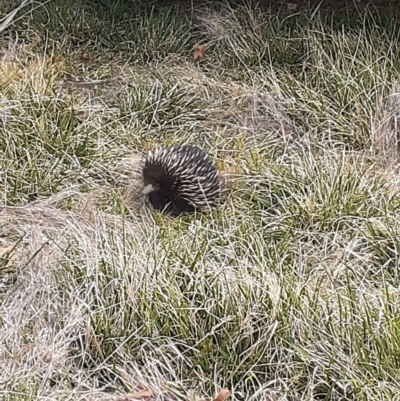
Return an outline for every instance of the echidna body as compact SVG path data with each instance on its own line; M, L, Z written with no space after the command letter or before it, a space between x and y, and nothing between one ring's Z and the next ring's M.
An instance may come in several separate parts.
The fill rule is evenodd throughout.
M177 215L215 207L220 191L220 178L214 162L210 156L197 147L186 144L169 148L158 148L147 153L143 160L142 167L144 186L143 194L147 195L154 208L169 214Z

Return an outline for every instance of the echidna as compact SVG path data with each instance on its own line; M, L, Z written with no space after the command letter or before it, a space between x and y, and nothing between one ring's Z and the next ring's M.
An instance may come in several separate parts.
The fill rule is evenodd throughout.
M186 144L169 148L158 148L154 151L149 151L142 160L142 170L144 185L143 194L148 196L150 202L154 208L168 214L177 215L215 207L220 191L220 178L214 162L210 156L197 147Z

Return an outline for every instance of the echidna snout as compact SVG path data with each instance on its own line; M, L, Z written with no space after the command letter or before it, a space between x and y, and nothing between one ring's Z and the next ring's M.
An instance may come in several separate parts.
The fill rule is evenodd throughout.
M177 215L184 213L190 213L196 210L203 210L215 207L220 191L220 181L218 171L211 157L199 148L189 145L183 145L169 148L158 148L154 151L148 152L143 159L142 170L144 187L143 194L147 197L154 208L168 214Z

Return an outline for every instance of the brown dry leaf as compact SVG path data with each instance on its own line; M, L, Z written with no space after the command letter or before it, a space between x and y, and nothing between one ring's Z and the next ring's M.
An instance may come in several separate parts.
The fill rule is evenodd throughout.
M81 55L81 60L85 61L89 61L90 59L90 57L88 53L89 52L83 51Z
M214 401L225 401L231 394L229 390L227 389L221 389Z
M287 9L289 12L293 12L297 10L297 4L295 3L287 3Z
M193 56L195 61L202 59L204 56L205 50L206 52L206 47L204 45L200 45L195 48Z

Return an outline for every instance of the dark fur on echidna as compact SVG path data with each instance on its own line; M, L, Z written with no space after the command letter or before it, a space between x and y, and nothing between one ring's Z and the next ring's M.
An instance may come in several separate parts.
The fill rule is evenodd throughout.
M176 216L185 213L191 213L197 210L204 210L215 207L220 193L220 178L214 162L210 156L197 147L186 144L169 148L158 148L154 151L149 151L142 160L142 171L144 186L143 194L147 195L150 202L154 208L165 213Z

